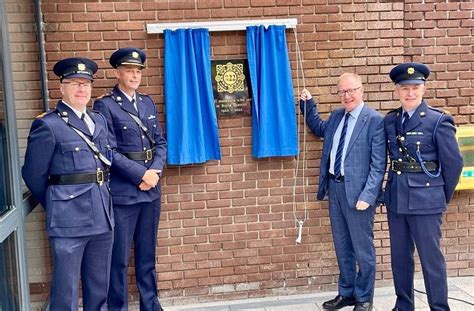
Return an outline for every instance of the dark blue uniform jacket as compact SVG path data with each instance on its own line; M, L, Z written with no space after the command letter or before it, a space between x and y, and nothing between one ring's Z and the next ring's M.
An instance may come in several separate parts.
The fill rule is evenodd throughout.
M163 170L166 159L166 142L163 136L161 126L159 122L155 104L150 96L142 94L137 92L136 96L138 112L124 94L123 94L116 85L112 92L96 100L93 107L102 114L106 118L109 125L109 138L116 147L119 154L114 154L110 187L112 192L113 202L116 204L125 205L134 204L142 202L151 202L160 198L160 187L158 186L148 191L141 191L138 186L147 169L152 169ZM142 122L148 129L156 143L154 159L150 161L142 160L130 160L121 153L134 152L140 152L152 148L150 141L145 134L131 117L128 112L139 117Z
M112 230L114 221L110 194L106 184L91 183L71 185L49 185L48 176L53 175L61 175L96 172L98 168L102 170L106 169L103 163L98 159L85 142L66 122L83 132L96 146L106 156L109 146L107 125L105 118L98 113L88 112L95 124L95 130L92 136L86 124L69 108L61 100L55 109L34 120L29 134L24 166L22 170L23 179L32 193L40 202L46 210L46 222L48 234L55 237L75 237L99 234Z
M391 111L387 114L384 120L387 143L390 161L406 161L397 142L396 138L399 133L403 143L410 155L419 162L416 152L418 147L422 161L433 161L441 165L441 173L439 177L432 178L423 172L404 172L398 173L390 167L384 197L384 202L390 210L402 214L435 214L445 211L457 184L463 165L463 161L455 135L454 121L451 116L429 106L424 100L418 107L408 122L405 131L402 131L402 108ZM437 173L433 170L432 174Z

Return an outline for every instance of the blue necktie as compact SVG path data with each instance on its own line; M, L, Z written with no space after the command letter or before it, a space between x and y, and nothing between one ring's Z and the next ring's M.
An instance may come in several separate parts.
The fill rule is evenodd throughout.
M405 132L406 127L410 117L408 113L405 111L403 114L403 119L404 117L402 124L402 132Z
M340 176L341 170L341 166L343 150L344 145L345 141L345 138L347 130L348 121L350 114L351 113L346 113L345 116L343 127L341 132L339 141L336 154L334 168L334 172L335 176Z

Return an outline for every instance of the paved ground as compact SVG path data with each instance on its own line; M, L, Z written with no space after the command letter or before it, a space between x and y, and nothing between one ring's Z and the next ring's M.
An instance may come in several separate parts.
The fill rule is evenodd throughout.
M163 306L166 311L233 311L237 310L258 311L309 311L322 310L322 303L327 300L334 298L337 292L318 292L318 293L299 295L283 296L255 299L250 299L220 302L204 303L185 305L170 306L171 300L163 299ZM472 305L453 300L449 300L452 311L474 311L474 277L448 278L449 288L449 296L455 298L469 301ZM374 311L389 311L393 308L395 301L395 295L392 287L384 287L382 288L376 288L374 300ZM427 303L426 295L418 293L416 293L416 311L430 311L429 307ZM423 280L415 281L415 288L424 291ZM347 307L341 310L345 311L352 310L353 307ZM129 310L133 310L132 306Z
M264 298L214 302L210 303L184 304L178 305L179 301L172 298L162 299L161 301L166 311L234 311L238 310L253 311L312 311L323 310L322 307L323 302L335 297L337 292L316 292L311 294L297 295L279 296ZM449 302L452 311L474 311L474 277L459 277L448 279L450 297L465 300L472 304L467 304L450 298ZM395 296L393 287L378 287L375 289L374 306L374 311L390 311L393 307L395 303ZM416 311L430 311L425 294L415 293L416 299ZM44 302L40 304L32 304L32 310L49 310L44 306ZM422 279L415 281L415 288L424 291L424 287ZM139 310L138 304L129 306L129 311L135 311ZM348 311L354 309L351 307L346 307L341 311Z

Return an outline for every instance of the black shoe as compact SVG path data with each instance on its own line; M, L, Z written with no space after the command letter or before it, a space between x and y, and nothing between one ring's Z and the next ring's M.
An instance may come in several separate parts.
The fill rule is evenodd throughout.
M353 311L371 311L373 307L373 303L371 302L357 302L354 307Z
M322 306L326 310L337 310L347 306L351 306L355 305L357 301L352 297L347 297L339 295L337 295L334 299L324 302Z

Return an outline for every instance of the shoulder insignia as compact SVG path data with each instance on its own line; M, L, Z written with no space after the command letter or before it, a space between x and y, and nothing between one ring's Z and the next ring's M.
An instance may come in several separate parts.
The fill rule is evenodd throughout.
M450 115L452 114L448 111L440 108L436 108L431 106L428 106L429 109L435 112L442 113L449 115Z
M114 94L111 92L104 94L96 98L96 100L99 100L106 97L110 97Z
M138 92L136 93L142 96L150 96L148 94L141 92L136 91Z
M44 117L47 113L48 112L44 112L35 117L37 119Z
M398 112L400 108L396 108L397 109L390 110L388 113L387 111L387 115Z

